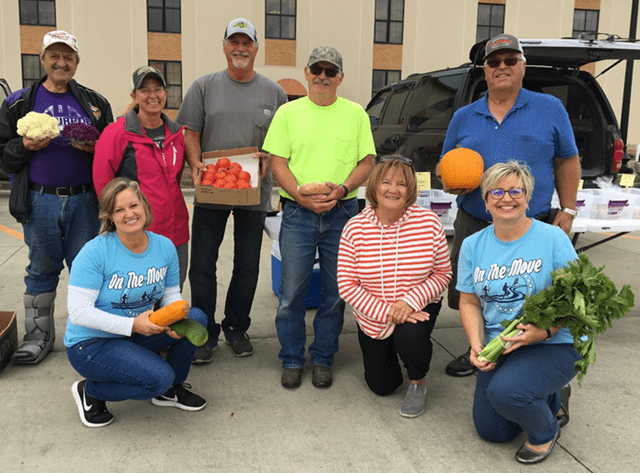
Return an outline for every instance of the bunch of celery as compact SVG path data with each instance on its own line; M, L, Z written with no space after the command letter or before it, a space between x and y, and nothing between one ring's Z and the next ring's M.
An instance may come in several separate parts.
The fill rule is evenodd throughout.
M591 264L587 255L582 252L576 262L570 262L567 266L551 272L553 283L538 294L528 297L522 308L522 314L512 321L506 320L501 323L506 329L488 344L479 355L478 360L494 363L508 346L501 338L516 336L520 330L515 328L519 323L526 324L532 323L545 330L558 325L568 328L574 340L575 349L583 358L576 363L579 385L589 365L595 362L594 338L597 333L601 333L612 326L612 320L622 318L634 305L634 295L627 284L618 293L615 284L602 271L603 267L596 267Z

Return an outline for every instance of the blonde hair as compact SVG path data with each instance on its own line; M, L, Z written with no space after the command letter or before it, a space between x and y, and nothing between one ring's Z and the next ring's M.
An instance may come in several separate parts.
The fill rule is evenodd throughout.
M486 203L490 190L494 188L499 181L513 177L517 177L519 180L525 193L525 197L528 203L531 200L535 181L528 165L514 160L511 160L505 163L498 163L493 165L483 173L480 184L483 199Z
M117 177L110 181L101 191L100 196L99 219L101 223L100 234L108 233L115 231L115 223L110 219L114 211L116 198L118 194L125 190L132 190L143 206L145 212L146 220L144 228L145 230L151 226L153 219L151 208L148 200L140 189L138 182L121 177Z
M380 159L384 162L379 162L374 168L368 179L366 188L365 197L371 204L374 209L378 207L377 189L387 172L394 169L394 173L399 173L404 180L407 186L407 199L404 208L407 208L416 202L418 194L417 179L412 167L401 162L393 156L385 156ZM402 156L397 157L407 159Z

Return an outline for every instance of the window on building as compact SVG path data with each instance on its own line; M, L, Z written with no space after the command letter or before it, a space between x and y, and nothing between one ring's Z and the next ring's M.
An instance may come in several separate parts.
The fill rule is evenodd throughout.
M400 81L401 77L401 71L395 70L373 70L372 93L373 97L381 89L387 85Z
M42 66L39 55L26 54L22 54L22 88L30 87L33 84L38 82L45 74L44 68Z
M181 33L181 4L180 0L147 0L148 12L148 32Z
M20 20L20 24L25 25L52 26L56 26L55 9L55 0L19 0Z
M375 26L374 43L402 44L403 36L404 0L376 0L375 5Z
M265 38L272 39L279 39L296 40L296 0L266 0L266 17L265 26L266 24Z
M161 71L167 83L168 96L165 108L170 109L179 109L182 99L182 83L181 62L177 61L170 61L150 60L149 65Z
M505 5L478 3L478 14L477 27L476 42L478 42L489 39L504 32L504 23Z
M579 38L582 34L584 39L596 39L598 30L599 16L599 11L595 10L575 9L574 11L573 32L572 37Z

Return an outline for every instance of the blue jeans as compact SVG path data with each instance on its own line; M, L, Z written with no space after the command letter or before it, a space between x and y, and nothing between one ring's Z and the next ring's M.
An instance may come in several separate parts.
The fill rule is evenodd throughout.
M251 324L250 313L258 281L260 256L266 212L234 208L234 252L232 276L227 293L222 328L226 334L230 330L246 332ZM191 256L189 274L192 298L192 306L201 309L208 317L209 346L215 346L221 330L221 325L215 322L215 316L217 296L217 279L216 272L220 246L224 237L226 224L231 210L210 209L194 206L192 225Z
M160 396L173 386L184 382L188 375L196 348L186 337L175 339L165 334L146 336L134 333L130 337L114 338L93 338L67 348L68 359L75 370L88 380L85 386L87 393L91 396L104 401L121 401L129 399L143 400ZM204 325L207 320L203 312L195 308L190 308L189 317ZM158 354L168 348L166 361Z
M30 216L28 225L23 225L24 240L29 249L29 264L26 269L27 273L25 277L26 293L35 295L56 290L59 280L59 276L64 267L64 261L70 271L74 259L86 242L97 236L99 230L98 203L93 191L66 197L30 190Z
M478 372L476 388L474 396L473 417L476 429L483 439L493 442L507 442L525 431L531 444L540 445L551 441L559 429L556 414L560 408L560 388L570 381L575 375L574 364L581 357L575 350L573 344L536 344L522 347L498 360L498 366L489 372Z
M283 368L302 368L305 364L305 346L306 340L304 299L310 283L317 249L319 254L321 275L321 300L314 319L314 340L308 350L313 365L332 367L334 354L338 351L338 338L343 327L345 303L339 296L337 284L337 258L340 238L343 228L347 221L358 213L357 198L344 201L338 201L337 205L328 212L317 214L290 200L284 200L279 240L281 255L281 272L279 305L276 317L276 326L281 347L279 354Z

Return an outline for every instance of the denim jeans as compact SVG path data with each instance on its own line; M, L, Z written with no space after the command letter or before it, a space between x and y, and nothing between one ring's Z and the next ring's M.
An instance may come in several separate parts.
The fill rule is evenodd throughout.
M25 277L26 293L35 295L56 290L59 280L59 276L64 267L64 261L70 271L74 259L86 242L97 236L99 230L98 203L93 191L66 197L30 190L30 216L28 225L23 225L24 240L29 249L29 264L26 269L27 273Z
M104 401L121 401L129 399L144 400L159 396L173 386L184 382L188 375L196 347L185 336L178 340L164 334L146 336L134 333L130 337L114 338L93 338L67 348L68 359L75 370L88 380L85 386L87 393L91 396ZM201 324L206 324L206 315L198 309L192 307L188 316ZM166 360L159 356L160 351L168 349Z
M559 428L556 416L561 404L560 389L575 376L574 363L581 358L575 350L573 344L538 344L521 347L508 355L499 358L497 367L488 372L478 372L473 409L473 417L476 429L483 439L493 442L508 442L524 431L528 434L528 441L534 445L540 445L552 440Z
M320 260L321 286L321 300L314 319L314 340L308 350L313 365L332 367L334 354L338 351L338 338L343 327L345 303L339 296L337 284L337 258L340 238L345 223L358 212L358 203L356 198L338 202L329 212L318 214L302 207L298 203L288 200L284 201L279 241L281 253L281 272L279 305L276 317L276 326L281 347L279 354L283 368L302 368L306 363L305 354L306 335L305 324L305 297L310 283L317 249Z
M234 234L234 251L232 275L227 293L222 328L226 334L229 330L246 332L251 324L250 313L258 281L260 255L266 212L234 208L233 211L212 209L195 206L193 211L191 255L189 274L192 298L192 306L201 309L208 317L209 346L215 346L221 330L221 325L215 322L215 316L217 296L217 279L216 272L220 246L224 237L226 224L230 213L233 212Z

